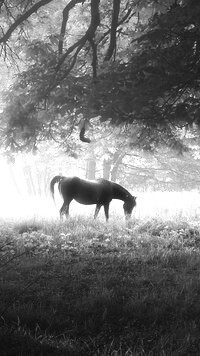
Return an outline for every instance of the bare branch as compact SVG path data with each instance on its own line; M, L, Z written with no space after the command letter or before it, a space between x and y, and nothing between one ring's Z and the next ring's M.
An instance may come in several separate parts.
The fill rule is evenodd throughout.
M33 13L38 11L41 7L53 1L54 0L40 0L39 2L35 4L28 10L23 14L17 18L15 22L11 25L7 31L0 39L0 44L2 43L6 43L9 39L18 26L30 17Z
M88 121L86 120L82 120L80 123L80 133L79 137L82 142L90 143L91 142L90 138L85 137L85 133L87 125L88 125Z
M12 14L12 13L9 7L5 1L4 4L6 11L7 15L11 17L14 21L16 20Z
M127 20L129 19L129 15L130 17L131 18L135 13L135 12L131 14L132 10L131 7L124 16L118 23L118 27L122 24ZM101 37L98 41L98 44L102 42L106 36L108 36L111 31L111 29L108 29Z
M59 55L62 55L63 51L63 44L66 28L67 23L69 15L70 10L74 8L76 4L81 3L83 4L86 1L84 0L71 0L66 6L63 11L63 18L61 28L60 37L59 41L58 48Z
M87 31L86 32L80 39L71 46L68 49L61 57L56 68L56 71L58 71L65 60L78 46L80 52L80 50L81 50L87 41L94 38L96 30L100 23L99 6L100 0L91 0L91 21Z
M90 45L91 43L92 51L92 56L93 54L92 59L93 57L92 61L93 75L93 79L96 79L97 75L97 66L98 62L97 51L97 46L92 38L90 40L89 38Z
M4 4L4 0L0 0L0 12L3 4Z
M112 19L110 37L110 43L105 57L104 61L109 61L111 58L116 48L116 32L118 25L118 20L120 8L120 4L121 0L113 0L113 8Z

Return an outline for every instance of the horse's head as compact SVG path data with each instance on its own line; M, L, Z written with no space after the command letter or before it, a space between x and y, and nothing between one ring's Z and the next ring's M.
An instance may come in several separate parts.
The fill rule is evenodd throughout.
M124 203L123 206L126 219L129 219L131 216L133 208L136 206L136 197L134 196L127 196L127 198Z

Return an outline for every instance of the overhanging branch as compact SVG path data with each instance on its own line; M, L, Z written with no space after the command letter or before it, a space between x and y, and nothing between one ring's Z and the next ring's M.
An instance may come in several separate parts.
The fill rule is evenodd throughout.
M8 41L12 34L18 26L30 17L33 13L38 11L41 7L53 1L54 0L40 0L39 2L35 4L28 10L23 14L17 18L15 22L11 25L7 31L0 39L0 45L1 43L5 43Z

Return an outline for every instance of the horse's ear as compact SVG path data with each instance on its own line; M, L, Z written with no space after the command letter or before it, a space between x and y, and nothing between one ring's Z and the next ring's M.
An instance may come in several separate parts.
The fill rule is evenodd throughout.
M138 198L134 196L133 198L136 200Z

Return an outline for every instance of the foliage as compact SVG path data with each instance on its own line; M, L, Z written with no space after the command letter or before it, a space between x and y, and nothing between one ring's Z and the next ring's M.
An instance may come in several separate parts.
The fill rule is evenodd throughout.
M29 37L22 37L20 44L23 50L19 53L26 65L21 65L22 70L13 86L5 96L6 108L4 115L5 124L8 128L6 132L6 144L16 151L36 146L41 132L42 139L48 138L48 131L49 121L52 125L52 118L47 119L49 110L54 107L55 120L62 124L63 119L68 127L67 131L71 134L71 128L77 124L77 108L84 115L84 109L81 100L83 93L83 85L86 86L85 77L89 85L91 81L90 76L91 70L87 62L91 60L91 53L87 53L92 49L93 53L93 77L96 70L94 42L95 32L99 24L100 11L98 2L91 1L91 5L84 1L70 1L67 5L63 2L58 6L54 4L46 4L52 1L43 1L28 4L25 0L21 5L14 8L8 6L9 11L4 11L4 4L2 4L2 18L10 18L11 14L18 19L10 26L4 23L0 43L5 43L7 48L8 41L16 29L24 23L24 19L28 18L31 24L31 29L37 26L32 35L24 24ZM107 24L111 17L112 9L106 10L104 2L101 10L106 12L105 22L103 26L107 33L97 33L97 39L101 42L104 38L104 48L110 33L107 29ZM48 111L45 119L46 127L38 114L42 110ZM42 28L42 22L45 27L45 36L38 38L38 28ZM38 16L30 17L35 11L35 6L41 8ZM126 10L126 2L124 2L121 17ZM130 13L130 8L127 15L121 22L125 21ZM70 33L75 31L74 36L69 39ZM63 115L60 121L58 114ZM53 22L53 26L49 26L49 22ZM57 14L52 19L52 13ZM88 22L89 14L92 20ZM70 14L75 10L74 16ZM109 6L113 5L110 0ZM43 18L47 19L44 24ZM63 140L62 135L58 138ZM80 84L77 77L81 79ZM61 12L63 9L63 17Z
M24 62L18 62L20 72L4 98L6 104L2 119L3 130L2 137L5 146L14 151L35 149L40 141L48 139L51 135L61 142L65 142L75 129L76 136L80 119L87 120L100 115L101 121L109 120L114 125L128 125L132 144L150 150L160 145L169 145L182 151L183 145L177 128L199 124L199 13L200 9L198 1L161 1L158 5L157 1L93 1L72 0L67 4L63 1L58 5L49 0L28 2L24 0L12 8L12 1L8 1L7 8L2 1L1 10L2 25L0 43L5 56L16 60L18 55ZM23 30L25 35L19 37L19 33ZM28 20L29 28L24 20Z
M199 14L200 8L198 2L194 3L189 2L182 5L178 3L163 13L156 12L145 31L139 29L133 33L131 52L131 58L124 64L120 63L115 68L111 68L110 73L100 76L99 82L95 87L95 104L99 108L101 115L104 119L111 117L114 123L128 122L140 125L138 134L142 143L150 148L161 143L181 146L176 129L195 123L199 126ZM137 135L137 129L132 132Z

